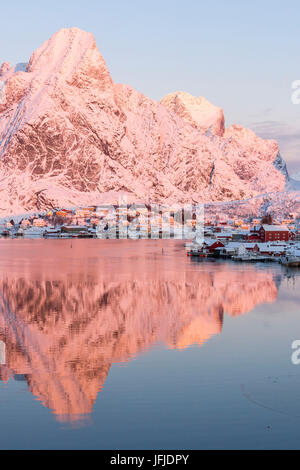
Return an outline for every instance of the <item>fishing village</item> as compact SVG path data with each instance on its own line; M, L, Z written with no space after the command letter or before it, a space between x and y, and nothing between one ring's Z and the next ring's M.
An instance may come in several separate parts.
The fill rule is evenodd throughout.
M211 259L227 259L240 262L279 262L287 266L300 267L300 219L297 214L290 214L288 218L272 220L271 214L260 218L231 218L225 215L205 218L200 236L197 230L194 211L185 214L176 208L170 208L164 213L160 210L150 212L150 208L143 206L125 207L116 207L112 214L111 209L94 207L52 210L44 214L32 215L14 220L4 220L0 225L0 236L4 238L52 238L62 239L66 238L135 239L181 239L186 241L185 248L188 256L196 257L200 260Z

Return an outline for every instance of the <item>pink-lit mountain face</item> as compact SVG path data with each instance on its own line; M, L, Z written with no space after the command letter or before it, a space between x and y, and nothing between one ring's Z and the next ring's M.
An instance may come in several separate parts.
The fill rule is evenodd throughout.
M225 130L223 111L202 98L196 98L184 92L169 94L159 104L126 85L114 84L92 34L73 28L61 30L34 52L25 69L11 67L8 63L1 64L0 79L4 84L5 99L0 103L0 214L4 215L52 207L68 207L118 201L120 195L127 195L130 202L186 203L244 199L267 192L284 190L287 174L276 142L259 138L250 130L235 125Z

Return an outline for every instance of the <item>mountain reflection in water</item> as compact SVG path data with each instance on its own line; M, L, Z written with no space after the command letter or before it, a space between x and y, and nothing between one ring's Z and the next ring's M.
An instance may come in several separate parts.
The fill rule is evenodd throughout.
M0 365L0 380L6 381L12 378L26 381L31 392L62 421L74 421L92 412L93 405L104 384L112 363L129 361L135 356L158 342L164 342L168 348L182 349L196 343L200 346L213 336L221 333L225 314L235 316L250 312L258 304L275 301L280 274L275 276L273 269L227 263L192 263L185 255L182 242L160 241L122 241L80 240L71 242L66 240L8 240L0 244L0 339L5 345L5 364Z

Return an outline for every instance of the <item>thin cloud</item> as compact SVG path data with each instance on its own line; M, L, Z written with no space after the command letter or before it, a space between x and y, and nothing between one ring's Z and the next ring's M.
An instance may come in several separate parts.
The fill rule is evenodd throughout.
M266 108L260 111L260 112L248 115L251 118L261 118L270 114L273 110L272 108Z

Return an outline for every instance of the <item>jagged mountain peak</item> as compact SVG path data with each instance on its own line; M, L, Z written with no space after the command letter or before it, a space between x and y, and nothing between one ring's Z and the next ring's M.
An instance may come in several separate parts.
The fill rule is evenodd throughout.
M39 48L33 53L28 64L26 71L30 73L36 72L41 76L48 77L52 75L58 76L66 81L74 80L78 87L85 81L90 81L87 79L97 79L103 82L103 85L112 85L112 81L108 70L104 60L97 47L95 39L92 33L86 32L75 27L69 29L65 28L58 31Z
M284 188L286 177L273 162L278 162L278 146L276 142L260 139L252 132L239 126L233 126L225 131L223 111L202 97L198 98L184 92L170 93L159 104L128 86L114 84L104 60L96 45L93 35L77 28L63 29L56 33L32 54L26 69L4 63L1 68L1 81L5 83L4 89L5 99L0 101L0 211L2 215L59 207L70 207L90 204L117 203L120 196L126 194L131 202L160 202L165 204L233 200L249 198L266 191L279 191Z
M166 96L159 102L178 115L188 123L204 131L205 132L210 129L215 134L221 136L224 134L224 116L222 108L215 106L202 96L196 97L184 91L176 91L178 92L171 93Z
M2 64L0 68L0 77L3 77L11 68L11 64L9 62L6 62L2 63Z

